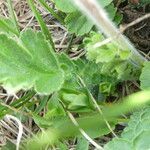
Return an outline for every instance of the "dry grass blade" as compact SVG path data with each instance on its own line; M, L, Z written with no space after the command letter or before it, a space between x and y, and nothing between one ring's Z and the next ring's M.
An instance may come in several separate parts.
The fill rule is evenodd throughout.
M143 16L139 18L128 24L121 28L121 32L123 32L130 27L135 25L144 20L148 18L150 18L150 13L146 14Z
M18 132L16 144L16 150L19 150L19 146L23 132L23 128L22 124L19 119L11 115L6 115L5 118L9 119L7 120L12 120L16 122L18 125L19 132Z
M148 14L147 14L139 18L128 24L124 26L121 26L120 31L122 33L130 27L131 27L146 19L150 17L150 13ZM96 43L93 47L94 49L100 47L109 43L113 41L115 39L109 38L106 39L101 42ZM144 53L143 55L145 55Z
M115 137L117 138L117 136L111 127L109 123L103 114L102 110L101 109L94 98L92 94L89 92L91 98L93 102L93 103L101 116L102 116L107 126L110 131L114 136ZM85 88L87 86L85 85L83 80L78 76L79 79L81 83Z

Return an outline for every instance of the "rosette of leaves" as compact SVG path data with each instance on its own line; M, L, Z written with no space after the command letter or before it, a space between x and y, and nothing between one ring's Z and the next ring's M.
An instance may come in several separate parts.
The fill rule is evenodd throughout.
M90 61L83 59L79 59L71 61L67 55L63 54L59 55L59 61L62 65L65 70L65 75L66 79L63 85L63 89L59 92L61 96L64 93L69 95L73 94L76 97L83 95L81 94L85 95L88 95L87 90L93 95L95 99L99 101L103 101L105 100L107 96L116 94L115 93L116 85L118 82L119 81L115 78L117 77L111 77L111 75L109 74L102 74L101 72L103 65L100 63L95 63L94 61ZM84 108L87 108L87 106L89 107L90 98L87 96L86 101L86 103L82 102L77 102L76 104L79 106L80 110L84 111L83 106L81 110L81 108L79 105L84 103ZM86 87L83 86L79 78L81 78L84 83ZM79 99L85 101L81 98L77 98ZM75 100L71 100L72 103ZM71 102L67 102L68 105ZM64 102L66 99L63 98ZM88 102L88 106L87 104Z
M78 10L72 3L71 0L53 0L58 10L62 11L62 12L66 13L65 22L67 28L70 33L74 33L79 36L83 35L87 33L91 30L94 25L94 23L90 20L87 18L80 12ZM112 4L112 0L108 0L104 1L98 0L98 2L101 6L105 8L109 15L111 20L116 20L116 22L118 22L120 21L122 17L117 13L117 8L115 8L113 2Z
M89 36L84 39L84 44L87 51L87 59L94 61L97 63L101 63L102 65L101 73L104 74L110 75L111 73L111 76L116 78L121 81L128 80L138 79L140 73L138 68L136 68L131 62L130 64L129 58L131 54L130 51L126 50L121 50L112 42L110 42L101 46L96 46L96 45L104 40L104 38L102 34L94 32L91 32Z

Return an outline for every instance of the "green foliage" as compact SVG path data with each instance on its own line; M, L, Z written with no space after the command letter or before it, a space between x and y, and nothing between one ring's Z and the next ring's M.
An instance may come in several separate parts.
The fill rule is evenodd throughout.
M105 146L105 150L112 150L117 149L128 150L132 150L134 149L139 150L143 149L145 150L150 148L150 142L149 144L150 136L150 107L145 108L138 110L140 111L134 112L134 113L131 117L127 127L124 129L123 133L122 133L120 138L116 138L109 142Z
M103 113L103 115L100 114L96 112L89 113L85 115L81 115L81 116L76 118L76 120L81 128L91 137L93 138L95 137L99 137L106 134L110 132L103 118L105 116L109 122L111 126L111 128L114 128L114 125L118 122L117 118L123 114L134 110L145 105L146 103L150 102L150 91L141 91L143 92L136 93L132 95L131 95L122 101L122 103L115 104L111 106L107 106L102 109ZM37 149L38 147L42 147L44 148L47 144L52 145L58 142L58 140L64 139L68 139L68 138L81 135L78 128L73 123L69 118L64 116L65 117L60 117L49 120L43 120L44 118L41 117L41 122L44 123L47 121L47 125L49 124L49 126L48 130L44 131L40 134L29 140L27 146L26 144L26 149ZM142 122L138 118L137 121ZM52 120L51 124L48 123ZM138 116L141 117L141 116L142 115ZM148 125L150 124L145 124Z
M148 0L142 0L139 2L143 5L145 5L150 4L150 1Z
M131 64L128 60L131 54L131 52L127 50L121 50L115 45L111 42L104 44L101 46L97 46L97 44L104 41L103 35L95 32L91 32L90 36L85 38L84 40L84 44L87 51L87 59L88 59L97 63L101 63L102 65L101 73L103 74L107 74L111 73L112 78L113 77L117 77L117 79L122 81L127 80L133 80L137 78L139 76L140 70Z
M62 11L63 12L69 13L73 12L77 10L75 6L72 4L71 0L65 0L61 1L57 0L52 0L55 2L57 9Z
M39 32L34 32L31 30L27 30L27 31L21 34L20 39L17 41L10 38L7 35L3 34L0 35L0 66L1 64L0 73L0 82L4 84L2 85L9 91L7 92L13 93L21 89L25 89L26 90L31 88L34 87L37 92L43 94L49 94L60 89L62 84L64 80L63 76L63 71L61 70L56 57L51 47L44 38L44 36Z
M57 8L66 15L64 20L51 8L47 4L44 0L39 0L43 7L47 10L58 20L64 25L64 23L70 33L74 33L79 36L89 33L84 39L84 46L87 52L85 57L74 60L70 58L64 53L56 54L54 44L50 33L35 5L33 0L28 0L28 3L34 14L41 28L41 32L34 31L30 29L22 32L19 31L18 24L10 0L9 1L10 19L0 18L0 84L6 89L9 94L13 94L22 89L26 91L24 95L16 101L11 102L10 107L1 104L4 101L0 100L0 116L1 118L8 113L12 113L17 116L21 116L23 114L15 113L11 110L20 110L31 115L36 125L42 128L42 132L27 140L27 144L24 149L35 149L44 148L49 145L55 145L61 149L67 149L66 144L63 143L63 140L75 137L77 138L76 150L85 149L89 149L89 143L81 134L78 127L72 121L68 116L68 113L72 112L80 127L93 139L107 134L111 132L106 123L106 119L113 130L119 119L122 119L122 115L141 107L150 101L150 80L149 76L150 72L150 63L146 62L142 70L134 65L130 62L131 53L126 49L122 51L112 42L107 43L101 46L96 46L105 39L102 34L94 32L90 32L94 25L91 21L86 18L69 0L53 0ZM122 149L122 145L126 149L145 149L149 148L149 116L150 108L146 107L137 112L132 116L128 126L124 131L119 139L115 139L106 145L104 149ZM129 96L111 105L104 103L107 98L111 96L118 96L117 85L125 81L138 80L140 73L141 89L145 90ZM115 8L112 0L108 0L104 1L98 0L98 3L108 12L110 19L119 23L122 18L117 12L117 8ZM101 108L102 114L97 110L96 106ZM7 143L6 148L11 146Z
M49 7L49 5L44 1L46 0L39 0L40 4L52 15L59 21L60 21L60 23L64 24L63 18L57 14L53 8Z
M81 93L76 94L78 93L65 93L65 91L62 95L62 98L64 102L68 103L68 109L71 110L76 110L77 108L80 109L78 108L82 109L83 112L84 106L85 108L88 104L87 105L88 99L88 98L85 94Z
M65 17L65 22L68 30L70 31L68 32L75 33L78 35L82 35L89 32L92 28L93 26L93 22L85 17L84 15L77 11L73 12L67 15L66 19Z
M94 25L94 23L83 15L83 14L79 12L77 8L72 4L71 0L64 0L62 1L58 0L54 0L56 7L61 11L67 14L66 18L65 19L65 23L67 28L70 33L74 33L79 36L83 35L90 32L90 31ZM106 0L104 1L98 0L98 2L103 8L104 6L107 12L108 12L109 16L112 20L114 19L117 12L117 8L115 8L112 2L112 0ZM119 23L119 18L118 21Z
M45 37L46 40L50 40L49 41L53 49L55 49L52 37L51 38L51 34L49 30L44 22L44 21L41 16L40 14L34 5L34 1L32 0L27 0L28 3L35 16L37 20L40 25L42 32Z
M141 76L140 77L141 85L141 89L144 89L142 90L146 89L150 89L150 62L146 62L144 65L143 69L142 70Z
M29 140L27 144L25 149L38 149L38 147L42 147L44 148L47 144L52 145L58 142L58 140L65 139L67 139L71 137L75 137L81 135L81 134L79 131L78 127L77 127L73 124L71 120L66 117L64 117L54 120L53 119L53 124L48 130L44 131L40 134ZM106 134L110 132L103 119L96 114L92 114L91 116L87 116L78 118L76 119L82 129L84 129L87 134L92 137L98 137ZM112 128L114 128L115 122L111 122L110 124Z
M16 101L12 102L9 106L17 109L21 108L29 103L29 102L35 94L35 92L33 91L28 91L27 93ZM15 111L13 111L7 107L2 105L1 106L1 102L2 102L4 101L0 99L0 110L1 114L0 115L0 120L2 118L7 114L14 112Z
M61 10L63 12L70 13L76 11L77 9L74 5L74 3L73 5L71 1L73 0L65 0L61 1L57 0L52 0L55 2L56 6L58 9L59 10ZM103 7L107 6L113 1L111 0L102 1L98 0L98 3Z
M0 149L3 150L10 150L11 149L12 150L16 150L16 148L14 144L8 141L5 146Z
M11 20L11 19L0 18L0 32L11 34L19 36L18 35L18 33L12 21Z
M13 8L11 0L7 0L9 13L11 21L12 21L16 31L17 31L18 36L19 35L20 31L19 27L16 16L15 12Z
M83 137L79 137L77 143L76 150L89 150L89 142Z

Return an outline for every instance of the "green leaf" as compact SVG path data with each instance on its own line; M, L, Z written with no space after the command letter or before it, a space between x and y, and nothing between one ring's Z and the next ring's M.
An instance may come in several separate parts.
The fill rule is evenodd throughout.
M141 89L150 89L150 62L146 62L144 65L143 69L142 70L141 77L140 75L141 86L140 84Z
M150 4L150 1L148 0L142 0L139 2L143 5Z
M118 25L120 24L123 18L123 15L121 13L117 12L115 15L114 20L115 24Z
M52 15L61 23L64 24L63 18L60 18L62 17L55 12L55 9L51 8L45 1L46 0L39 0L40 4Z
M50 119L44 118L40 116L36 115L33 115L34 122L37 123L35 124L42 128L47 128L52 126L52 121Z
M63 11L61 12L69 13L73 12L77 10L75 6L73 5L75 4L72 4L71 0L60 0L62 1L58 0L52 0L54 1L57 8L57 9Z
M103 40L103 36L102 35L98 33L92 32L90 35L90 37L85 38L84 43L86 47L87 51L87 58L90 60L94 60L97 62L95 63L104 62L109 62L113 60L118 53L118 49L113 43L109 43L105 45L98 47L95 48L94 45L98 43L96 42L101 42Z
M6 89L9 93L13 93L21 89L25 89L25 90L29 89L33 87L38 93L43 94L49 94L60 89L63 83L64 79L64 75L59 65L52 48L44 38L44 37L41 32L33 32L32 30L28 30L20 35L20 42L18 42L10 38L3 34L0 35L0 82Z
M117 122L117 119L115 119L116 117L121 115L125 113L131 112L131 110L134 110L142 106L150 101L150 91L142 91L140 92L139 92L129 96L120 102L119 103L104 107L102 111L103 111L103 116L100 115L102 114L96 113L92 113L85 116L80 115L82 116L76 118L76 120L81 128L91 137L94 138L99 137L108 133L110 133L110 131L107 126L106 123L103 118L105 116L111 126L112 130ZM70 119L66 117L62 117L53 121L53 127L48 129L48 130L43 132L29 140L28 141L26 145L26 149L38 149L38 147L44 147L48 145L52 145L56 143L59 140L71 137L73 137L81 135L80 131L79 131L78 127L75 126ZM148 113L142 113L144 114L140 114L139 118L136 119L136 116L135 118L140 124L138 127L135 121L135 125L136 129L131 126L131 131L133 130L137 131L134 133L140 133L140 131L142 128L141 123L142 125L141 118L143 118L142 121L145 122L144 125L146 129L150 129L150 125L149 124L150 120L149 118L150 114ZM131 136L132 139L135 136ZM134 125L134 120L133 123ZM148 124L145 123L147 122Z
M89 150L89 144L88 140L83 137L78 137L77 141L78 139L77 143L76 150Z
M76 72L75 64L73 62L65 53L60 53L62 54L58 54L57 57L59 61L59 65L60 64L62 69L64 70L66 79L68 79L69 76L73 76L71 75Z
M56 93L54 93L49 101L47 105L47 111L45 115L44 114L44 118L48 119L61 116L65 116L65 112L62 106L59 101L60 100L58 94Z
M77 94L73 93L64 93L66 92L62 93L62 98L64 102L68 104L68 107L66 107L70 110L73 110L82 109L82 110L87 107L88 109L89 102L88 97L83 93L77 93L79 94L75 93Z
M91 32L89 37L86 37L84 40L84 44L87 51L87 59L88 59L97 63L101 63L102 65L101 73L104 74L108 74L108 76L111 72L111 76L115 77L116 79L124 81L125 80L134 80L138 78L139 76L140 68L137 68L132 64L128 61L131 55L131 52L127 50L121 50L113 43L108 43L104 45L98 46L102 42L104 41L104 38L102 34L94 32Z
M41 98L38 98L40 102L39 103L39 104L36 108L34 112L36 114L40 113L45 107L47 105L47 101L51 98L49 96L45 96Z
M87 33L91 30L93 26L93 22L85 17L85 16L80 13L81 12L76 11L75 12L68 14L66 18L65 17L65 22L68 30L69 30L70 33L76 33L78 36L83 35L86 33Z
M83 63L85 63L83 67L82 68L80 64L78 64L78 68L81 67L79 71L78 69L78 75L83 79L84 83L90 91L94 86L99 84L101 81L101 69L102 65L98 63L97 65L95 62L91 61L86 61Z
M70 1L72 0L60 0L62 1L58 0L52 0L54 1L57 8L57 9L61 10L61 11L66 13L70 13L74 12L78 10L76 6L74 6L74 4ZM103 7L107 6L108 5L113 1L111 0L106 0L104 1L98 0L98 3Z
M126 50L127 51L123 50L125 51L120 51L120 57L123 61L124 60L128 59L131 55L130 51Z
M67 13L67 17L65 18L65 22L68 30L70 33L74 33L78 35L79 36L83 35L87 33L91 30L94 25L94 23L86 17L86 16L79 12L77 7L72 4L71 0L54 0L55 3L57 8L62 11L66 13ZM111 19L113 19L116 13L116 9L113 4L109 4L113 1L112 0L108 0L104 1L98 0L98 2L103 8L106 7L106 11L108 11L109 14ZM107 9L106 5L107 6L109 7Z
M67 143L59 142L57 143L57 147L61 150L68 150Z
M19 36L19 35L13 23L10 19L0 18L0 32L9 33L13 33L15 35Z
M74 11L70 13L69 13L65 19L65 21L67 28L70 33L75 33L79 36L83 35L90 32L90 31L94 25L94 23L90 20L83 14L78 11ZM109 15L110 13L110 18L113 19L115 15L116 11L116 7L115 9L112 3L111 5L108 6L108 8L106 8L106 12L108 10L109 13L110 11ZM103 6L104 8L104 5Z
M140 149L146 150L150 149L150 142L149 144L150 138L150 108L149 106L147 107L142 109L136 112L132 115L128 124L128 127L125 128L120 138L116 138L106 144L104 149L107 150L121 149L126 150L134 150L132 149L138 150L142 150Z
M39 23L44 36L45 36L46 40L50 40L49 41L53 49L55 49L54 43L50 32L48 28L45 23L40 14L36 8L34 4L34 1L32 0L27 0L29 5L35 16L38 22Z
M99 4L103 7L105 7L109 5L113 0L102 0L104 1L100 0L97 0Z
M113 3L109 4L107 7L107 4L105 8L109 15L110 19L112 19L113 20L116 14L117 10L117 9L114 5Z
M43 146L44 147L49 144L52 145L56 143L60 140L63 139L63 140L70 137L73 137L81 135L80 131L79 131L78 127L75 126L69 118L65 117L61 118L60 118L53 122L54 124L54 126L43 132L29 140L29 141L26 145L26 149L38 149L38 148ZM106 125L106 124L102 117L98 114L91 114L91 115L83 117L76 118L77 121L82 129L92 138L97 137L110 133L110 131ZM109 122L111 126L112 130L113 129L116 122Z
M96 63L103 62L109 62L111 61L115 58L116 52L112 50L114 49L109 49L111 50L101 48L98 53L98 55L96 59Z
M7 0L8 6L9 15L11 20L12 21L16 31L17 31L18 36L20 33L19 25L18 24L16 15L12 5L12 1L11 0Z

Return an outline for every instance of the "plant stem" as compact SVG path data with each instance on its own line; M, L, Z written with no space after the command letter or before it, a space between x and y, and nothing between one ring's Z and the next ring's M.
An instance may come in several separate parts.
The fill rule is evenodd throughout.
M101 31L105 33L104 34L114 40L115 44L122 50L127 51L125 50L130 50L132 54L130 58L130 62L135 65L139 67L141 67L142 66L144 61L147 61L146 58L145 58L139 53L125 36L123 36L114 24L108 17L107 14L104 9L100 6L99 5L96 0L73 0L76 5L78 6L80 10L84 12L87 17L89 17L94 21L98 28L100 28Z

